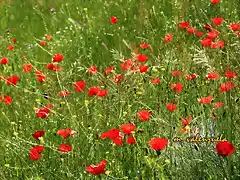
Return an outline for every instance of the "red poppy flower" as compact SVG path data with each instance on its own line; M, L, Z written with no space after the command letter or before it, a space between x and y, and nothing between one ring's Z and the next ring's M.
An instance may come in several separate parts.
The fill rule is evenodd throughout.
M53 39L52 38L52 36L50 35L45 35L45 38L49 40Z
M158 151L163 150L168 144L168 140L163 138L152 138L149 142L150 147L155 150Z
M32 64L30 63L26 63L28 64L24 64L23 67L23 72L30 72L32 69Z
M217 4L221 1L219 0L211 0L211 3L213 4Z
M207 38L212 39L214 39L218 37L219 32L217 30L213 30L207 33Z
M191 25L187 22L184 21L180 23L179 26L181 29L185 29L189 27Z
M140 67L139 65L139 69L141 73L146 72L147 72L148 68L149 67L145 65L141 65Z
M213 101L213 96L206 96L208 97L203 97L199 99L199 103L202 104L207 104L211 103L212 99Z
M53 70L54 72L62 70L60 69L62 68L58 65L53 64L55 63L51 63L47 64L46 68L50 70Z
M0 96L0 100L4 101L3 102L3 104L8 105L10 105L12 102L12 98L9 96Z
M197 29L193 27L189 27L187 30L188 33L190 34L194 34L196 30Z
M97 94L98 97L104 97L108 94L108 90L99 90Z
M154 78L149 81L153 84L158 84L162 81L158 78Z
M184 126L189 125L192 119L190 118L192 117L187 117L184 119L185 118L181 118L182 122L182 126Z
M61 62L63 60L64 56L60 53L53 55L53 56L52 59L53 57L53 62Z
M87 166L86 171L92 174L92 175L96 175L105 174L105 168L107 164L107 160L103 160L97 165L91 165Z
M136 144L136 138L134 136L130 135L127 137L127 142L126 143L130 145L135 144Z
M118 20L117 18L118 17L112 16L110 20L110 21L112 24L116 24Z
M182 72L180 71L173 71L172 74L174 77L178 77L182 76Z
M217 109L222 108L222 107L224 103L222 102L215 102L215 108Z
M105 73L107 74L111 74L114 69L114 66L110 66L106 68Z
M180 93L183 89L183 85L180 83L175 83L177 84L172 83L170 86L170 88L176 92L176 93Z
M216 17L212 19L213 24L217 25L221 25L224 19L220 17Z
M86 82L84 81L76 81L78 82L74 83L74 88L76 92L82 92L84 90Z
M197 75L194 73L190 75L186 75L186 79L188 80L192 80L197 78Z
M46 131L41 130L39 131L37 131L31 135L37 140L39 140L39 138L44 136L45 132Z
M149 47L151 45L147 43L143 43L139 46L143 49L145 49Z
M59 151L62 152L68 152L72 151L72 146L67 144L62 144L58 146Z
M197 37L201 37L205 34L203 32L197 31L196 30L195 34Z
M135 129L135 125L131 123L127 123L129 124L124 124L120 125L120 127L122 130L124 134L129 135L127 134L132 134L133 133Z
M229 25L231 29L231 30L236 31L240 29L240 24L231 24Z
M11 45L8 47L8 51L9 49L10 51L14 49L14 47L15 46Z
M44 46L48 43L45 41L40 41L40 43L38 43L42 46Z
M149 120L149 119L151 115L151 113L147 110L142 110L138 112L137 115L142 121L146 121Z
M4 57L0 60L0 64L4 64L2 65L8 64L8 58Z
M113 140L114 144L118 146L122 146L124 142L123 140L123 136L119 136ZM121 132L120 133L121 135Z
M215 80L215 79L219 79L219 74L215 72L209 72L211 73L207 73L209 74L205 76L206 79Z
M167 105L166 103L166 106L168 110L168 111L173 112L177 109L177 104L168 103Z
M132 68L135 64L135 62L133 60L129 59L127 60L125 60L122 64L121 62L121 67L123 71L126 70L131 70Z
M236 74L234 72L227 70L225 73L225 77L230 78L228 79L236 78Z
M62 137L62 138L66 138L65 139L69 137L70 136L74 136L72 135L76 134L76 131L74 131L70 128L66 128L68 129L64 129L58 130L56 134Z
M42 82L41 83L46 81L46 77L43 73L42 75L37 75L36 79L37 79L38 82Z
M102 138L100 139L104 139L107 138L113 140L117 138L118 136L119 138L120 130L115 128L114 128L112 129L107 131L103 133L102 133L100 137Z
M203 39L199 42L203 45L201 46L210 47L211 46L212 40L213 39L206 38L204 39Z
M64 91L60 91L59 94L60 97L66 97L70 96L70 92L67 90L62 90Z
M143 54L139 54L135 57L137 58L139 62L146 62L144 61L148 60L148 56L147 56Z
M91 96L89 97L96 95L97 95L100 90L100 88L98 87L90 87L89 89L88 96Z
M217 41L219 42L214 42L211 44L211 48L216 48L214 49L219 48L223 48L224 46L224 42L222 41Z
M46 118L50 112L50 110L49 109L45 107L46 108L40 108L36 111L36 115L40 118Z
M35 146L30 150L29 155L30 159L35 160L37 160L41 158L41 154L44 149L44 146L36 145L38 146Z
M124 77L124 75L120 74L116 74L114 77L114 82L118 84L119 84Z
M219 92L222 93L223 92L227 92L234 88L234 84L231 82L227 82L220 84L220 88Z
M216 151L218 155L223 156L230 156L235 150L235 149L234 145L230 142L226 141L227 142L218 142L216 145Z
M6 84L9 85L16 85L20 78L19 76L14 76L16 75L12 76L8 78L7 77Z
M96 66L92 66L88 69L88 73L91 74L96 74L97 72L97 67Z
M167 34L164 38L164 42L168 43L172 41L173 39L173 35L174 34L171 33Z

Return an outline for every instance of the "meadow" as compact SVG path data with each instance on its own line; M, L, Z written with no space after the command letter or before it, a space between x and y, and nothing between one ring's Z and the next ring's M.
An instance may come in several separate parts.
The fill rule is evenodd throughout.
M7 0L0 2L0 118L0 180L80 180L101 179L116 180L120 179L137 180L166 180L170 179L183 180L240 180L240 91L239 87L240 59L240 0L85 0Z

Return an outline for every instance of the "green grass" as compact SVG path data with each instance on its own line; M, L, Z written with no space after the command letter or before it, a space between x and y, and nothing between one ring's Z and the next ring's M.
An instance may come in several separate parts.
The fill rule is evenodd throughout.
M9 61L7 65L0 65L0 76L18 75L21 79L16 86L7 86L4 80L0 81L1 95L9 95L14 99L10 106L0 102L0 179L37 179L41 180L60 179L157 179L236 179L240 178L239 132L240 128L239 83L239 60L240 54L239 38L230 31L227 25L231 23L239 23L240 15L240 0L223 0L217 5L212 5L206 0L177 0L173 1L159 0L153 0L83 1L76 0L66 1L60 0L56 1L44 0L40 1L21 0L0 3L0 57L8 57ZM236 151L230 156L224 158L216 154L216 143L201 143L196 146L192 143L173 143L171 139L175 136L189 137L181 132L181 122L178 118L190 116L194 119L189 126L192 130L198 128L201 134L207 137L211 136L210 128L216 138L221 135L234 144ZM206 32L203 27L207 23L211 23L211 18L218 16L225 18L222 26L216 28L220 31L219 39L224 40L226 45L223 49L203 48L200 43L200 39L178 28L178 24L183 20L190 22L193 27ZM134 123L137 129L144 129L143 133L136 133L137 144L133 145L116 146L109 140L100 139L99 134L128 122ZM127 73L122 71L120 65L122 61L133 57L140 52L150 57L146 63L149 67L148 73ZM224 76L226 69L230 69L236 73L238 77L233 82L238 86L227 93L219 93L220 84L227 81ZM85 168L90 164L97 164L105 158L108 162L106 169L111 172L107 175L94 176L86 172ZM213 113L218 117L214 120L208 115L212 113L213 103L208 105L200 105L197 99L210 95L214 96L213 102L224 102L223 108ZM148 141L155 136L169 139L169 145L159 154L149 147ZM64 60L60 64L62 70L58 72L47 70L45 65L52 62L52 55L59 53L64 54ZM115 73L126 75L124 79L119 86L112 81L113 75L108 78L104 76L105 68L110 65L115 66ZM50 103L54 104L53 110L46 119L41 119L36 116L34 107L41 107L41 103L45 105ZM93 86L98 86L109 91L108 95L104 98L88 97L87 89ZM32 161L29 157L29 150L36 144L41 144L45 147L40 160ZM64 139L54 134L60 129L64 129L68 127L79 132L76 136ZM140 121L135 113L145 109L152 112L150 120L145 122ZM85 92L76 93L73 87L73 83L79 80L86 81ZM174 82L181 82L184 87L183 91L178 95L171 90L169 85ZM73 148L72 152L66 153L57 152L60 143L70 143ZM43 142L36 141L30 134L42 129L46 131ZM48 79L43 83L37 82L34 74L35 70L42 70ZM221 76L220 80L208 81L204 78L208 72L218 72ZM33 72L27 73L22 72L23 64L29 62L33 64ZM42 47L37 44L44 39L45 33L53 36L46 46ZM166 103L177 103L177 110L171 114L166 108ZM71 93L70 97L62 98L57 95L62 89L68 89ZM90 75L86 72L91 65L97 65L98 74ZM187 81L184 76L195 72L199 77L194 81ZM173 33L173 39L172 43L166 43L162 40L167 33ZM181 78L172 77L172 70L184 70ZM151 43L152 49L142 50L139 46L143 42ZM14 51L8 51L7 47L11 44L13 37L17 39ZM150 84L149 79L159 77L162 81L157 85ZM109 22L111 16L116 16L119 21L114 25ZM48 93L49 99L44 98L43 93ZM154 72L153 67L159 70ZM22 58L27 55L27 59ZM105 85L99 83L103 81ZM55 11L51 12L52 7Z

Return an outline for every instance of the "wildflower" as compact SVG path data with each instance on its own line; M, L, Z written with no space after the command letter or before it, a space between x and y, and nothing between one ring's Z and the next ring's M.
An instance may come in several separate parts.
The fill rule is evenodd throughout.
M178 77L182 76L182 72L180 71L173 71L172 74L174 77Z
M210 47L211 46L212 40L213 39L205 38L203 39L199 42L203 45L201 46Z
M152 138L149 142L150 147L153 149L157 151L160 151L164 149L168 144L168 140L163 138Z
M217 4L221 1L219 0L211 0L211 3L213 4Z
M64 56L60 53L56 54L53 56L53 62L61 62L63 60Z
M67 144L62 144L58 146L59 151L62 152L68 152L72 151L72 146Z
M130 145L135 144L136 144L136 138L134 136L130 135L127 137L127 142L126 143Z
M74 88L76 92L82 92L84 90L86 82L84 81L76 81L78 82L74 83Z
M66 97L70 96L70 92L67 90L62 90L64 91L60 91L59 94L60 97Z
M199 99L199 103L202 104L207 104L211 103L212 99L213 101L213 96L206 96L208 97L203 97Z
M110 66L106 68L105 73L107 74L111 74L114 69L114 66Z
M146 121L149 120L149 119L151 115L151 113L147 110L142 110L138 112L137 115L142 121Z
M97 72L97 67L96 66L92 66L88 69L88 73L91 74L96 74Z
M217 25L221 25L224 19L220 17L216 17L212 19L213 24Z
M7 77L6 84L9 85L16 85L20 78L19 76L14 75L12 76L8 78Z
M97 95L100 90L100 88L98 87L90 87L89 89L88 96L92 96Z
M236 78L236 74L233 72L229 70L226 70L225 75L225 77L230 78L228 79Z
M135 57L137 58L139 62L146 62L144 61L148 60L148 56L147 56L143 54L139 54Z
M172 41L173 39L173 35L174 34L171 33L167 34L164 38L164 42L168 43Z
M53 70L55 72L61 70L61 67L58 65L53 64L55 63L50 63L48 64L47 64L46 68L50 70Z
M2 97L3 102L3 104L8 105L10 105L12 102L12 98L9 96L5 96L1 97L0 100L1 100Z
M13 50L14 48L13 44L12 46L11 44L8 48L9 51Z
M143 43L139 46L143 49L145 49L149 47L151 45L147 43Z
M215 102L215 104L214 104L216 109L222 108L222 107L224 103L222 102Z
M159 84L161 82L159 78L153 78L149 81L153 84Z
M227 82L220 84L220 88L219 92L222 93L223 92L227 92L234 88L234 86L232 82Z
M40 41L40 43L38 43L42 46L44 46L48 43L45 41Z
M190 34L194 34L196 30L197 29L193 27L189 27L187 30L188 33Z
M180 93L182 91L183 87L184 86L180 83L175 83L177 84L173 83L170 85L170 88L176 92L176 93Z
M207 79L213 80L218 79L219 79L219 74L215 72L211 72L209 73L204 77Z
M187 22L184 21L180 23L179 26L181 29L185 29L189 27L191 25Z
M167 105L166 103L166 106L168 110L168 111L173 112L177 109L177 104L168 103Z
M110 20L110 21L112 24L116 24L118 20L117 18L118 17L112 16Z
M23 72L30 72L32 69L32 64L30 63L26 63L28 64L24 64L23 67Z
M203 32L197 31L196 30L195 34L197 37L201 37L205 34Z
M37 140L39 140L39 138L43 137L45 133L45 131L41 130L39 131L37 131L31 135Z
M108 90L99 90L97 94L98 97L103 97L107 95L108 94Z
M92 174L92 175L96 175L105 174L106 170L105 172L105 168L107 164L107 160L103 160L97 165L91 165L87 166L86 171Z
M47 117L50 112L50 110L49 109L45 107L46 108L38 108L36 112L36 114L39 118L43 118L42 119Z
M235 150L235 149L234 145L230 142L226 141L227 142L218 142L216 145L216 151L218 155L223 156L230 156Z
M149 67L145 65L141 65L140 64L139 69L142 74L143 72L147 72L148 68Z
M35 146L30 150L29 155L30 159L35 160L37 160L41 158L41 154L44 149L44 147L39 145Z
M126 70L131 70L132 68L135 64L133 60L129 59L127 60L125 60L121 65L121 67L123 71Z
M8 58L4 57L0 60L0 64L4 64L2 65L8 64Z
M120 125L120 127L124 133L124 134L128 135L133 133L135 129L135 125L131 123L127 123L129 124L124 124Z

